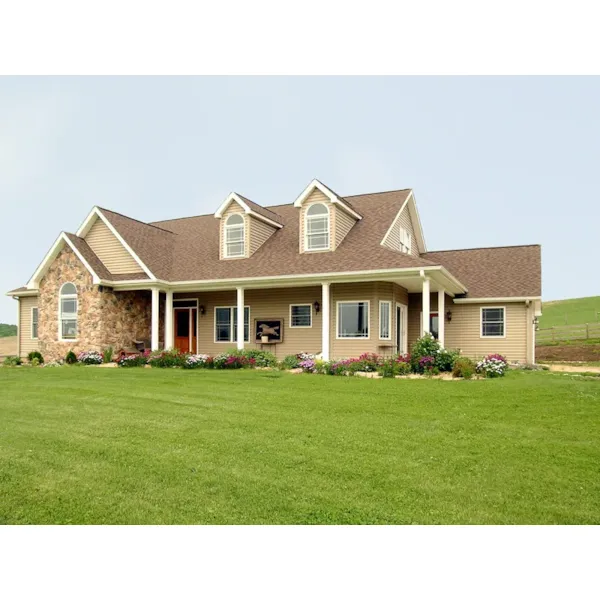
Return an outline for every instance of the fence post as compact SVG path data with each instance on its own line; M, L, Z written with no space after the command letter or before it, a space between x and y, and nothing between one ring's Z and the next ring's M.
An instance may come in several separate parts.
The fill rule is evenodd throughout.
M555 330L553 325L552 328L552 341L555 342Z
M586 323L586 339L589 339L589 325L590 324Z

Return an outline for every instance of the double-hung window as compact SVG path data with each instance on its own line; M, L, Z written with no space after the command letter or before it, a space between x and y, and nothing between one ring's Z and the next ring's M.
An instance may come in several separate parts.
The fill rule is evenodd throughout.
M382 340L392 340L391 327L391 301L379 301L379 338Z
M505 307L481 307L481 337L505 337L506 322L505 321Z
M234 214L229 216L224 227L225 235L225 257L228 258L243 257L245 254L245 225L243 216L239 214Z
M37 306L32 308L31 317L31 335L32 339L37 339L38 337L38 310Z
M297 305L290 305L290 328L308 328L312 327L312 304L299 304Z
M330 226L329 211L326 205L318 203L310 206L307 210L305 216L305 250L311 251L316 250L328 250L330 243L330 233L329 235Z
M337 303L337 337L350 339L357 338L362 339L369 338L369 301L341 301Z
M237 307L217 307L215 310L215 342L237 342ZM248 305L244 309L244 341L249 343L249 337L250 327L249 323L250 319L250 309Z
M78 303L76 287L71 283L65 283L61 288L59 302L59 339L64 340L73 340L77 338L77 315Z

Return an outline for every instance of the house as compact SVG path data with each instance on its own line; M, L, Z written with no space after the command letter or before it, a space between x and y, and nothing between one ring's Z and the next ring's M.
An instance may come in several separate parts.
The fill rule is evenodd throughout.
M537 245L438 251L427 251L413 191L405 190L341 197L318 180L312 181L293 203L264 207L235 192L229 195L214 214L147 223L95 206L75 234L62 232L25 286L7 293L18 300L20 356L39 349L47 360L64 357L67 351L131 348L134 340L150 340L151 349L175 347L187 352L214 354L233 348L264 348L280 357L299 352L321 353L324 359L357 356L364 352L403 353L425 332L432 332L446 348L459 348L463 354L476 358L494 351L506 355L509 360L534 363L536 317L541 314L541 247Z

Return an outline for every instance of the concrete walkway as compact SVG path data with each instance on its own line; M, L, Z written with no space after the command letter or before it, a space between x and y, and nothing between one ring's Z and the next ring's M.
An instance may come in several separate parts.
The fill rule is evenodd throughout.
M586 366L576 365L554 364L549 365L550 371L561 372L584 373L600 373L600 366Z

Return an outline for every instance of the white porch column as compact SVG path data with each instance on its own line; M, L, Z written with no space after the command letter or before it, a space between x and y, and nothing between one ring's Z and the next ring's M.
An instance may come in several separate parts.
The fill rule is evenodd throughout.
M156 288L152 288L151 292L152 294L151 317L151 347L152 351L158 350L159 346L159 290Z
M329 360L330 354L330 283L322 283L322 305L321 309L322 313L322 357L325 361Z
M441 346L445 348L445 290L441 289L438 292L438 340Z
M421 334L422 336L430 332L430 279L424 276L422 284L422 330Z
M244 350L244 288L238 286L237 291L237 350Z
M165 338L164 345L165 349L170 349L174 347L173 328L173 291L167 289L166 293L165 310Z

